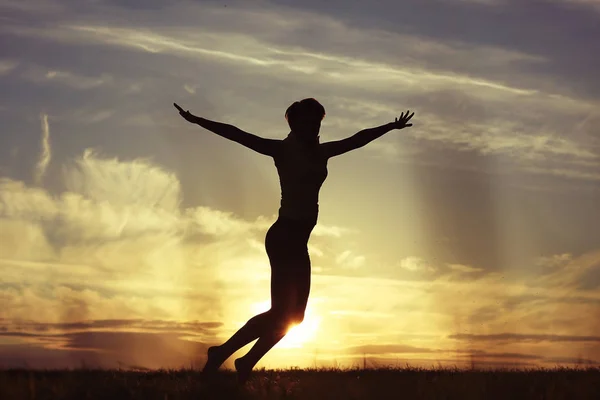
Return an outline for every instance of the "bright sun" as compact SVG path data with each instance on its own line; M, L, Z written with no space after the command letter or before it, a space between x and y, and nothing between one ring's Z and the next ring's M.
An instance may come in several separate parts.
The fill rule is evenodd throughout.
M277 345L277 347L288 348L295 348L302 347L303 344L308 342L314 338L318 330L321 319L314 314L309 306L306 311L304 321L300 324L291 326L288 330L286 335ZM257 313L264 312L270 309L270 301L255 303L252 310Z

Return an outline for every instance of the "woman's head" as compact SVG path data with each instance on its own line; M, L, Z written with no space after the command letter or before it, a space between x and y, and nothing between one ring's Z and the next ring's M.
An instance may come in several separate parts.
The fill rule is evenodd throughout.
M286 110L285 117L292 131L302 139L311 142L316 140L319 134L321 122L326 115L324 107L314 98L307 98L300 101L296 101Z

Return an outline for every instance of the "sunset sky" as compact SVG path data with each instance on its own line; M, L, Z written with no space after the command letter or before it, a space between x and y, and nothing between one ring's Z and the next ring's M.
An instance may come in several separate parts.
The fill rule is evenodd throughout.
M171 1L147 0L0 0L0 366L55 368L82 366L168 368L203 364L206 346L224 341L250 317L269 308L269 265L264 246L265 233L276 218L281 196L273 160L184 121L172 106L173 101L201 117L231 124L263 137L283 139L290 131L283 114L293 101L314 96L328 112L321 127L321 142L336 140L391 121L407 108L415 112L412 128L393 131L360 149L330 160L328 178L321 189L319 221L308 244L314 270L306 318L257 365L269 368L329 366L457 365L546 367L600 362L600 76L600 0L341 0Z

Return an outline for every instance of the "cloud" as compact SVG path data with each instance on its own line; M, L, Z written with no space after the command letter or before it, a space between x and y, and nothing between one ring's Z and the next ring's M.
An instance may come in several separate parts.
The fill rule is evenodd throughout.
M417 353L415 354L429 353L433 351L432 349L411 346L407 345L393 344L380 344L376 345L372 345L356 346L350 347L346 349L348 353L353 354L378 355L382 355L404 353Z
M119 7L97 4L90 9L96 14L83 24L67 14L60 24L51 27L10 25L4 29L14 35L50 39L55 46L66 45L87 48L95 43L105 51L136 50L125 54L133 65L137 60L151 60L157 69L176 70L177 79L167 74L172 83L190 93L199 90L198 74L233 74L244 79L238 95L222 94L218 84L205 81L201 84L203 96L222 99L224 105L236 99L253 99L252 93L276 83L263 107L248 105L241 107L230 116L231 121L256 120L257 131L267 132L275 130L268 123L268 105L278 103L292 91L310 90L318 92L320 87L328 87L321 97L332 104L331 116L339 115L340 125L331 128L333 137L356 129L356 125L381 124L398 114L397 104L413 105L418 117L418 128L407 133L411 151L384 138L367 150L379 153L387 160L407 159L419 163L425 158L435 158L434 149L441 145L457 152L450 165L458 167L462 152L473 150L485 155L503 155L519 161L513 164L515 170L567 179L598 180L597 174L581 166L586 161L592 167L600 165L597 147L589 146L593 138L566 137L565 133L596 110L593 103L551 83L565 80L540 79L534 69L543 68L549 63L549 56L493 43L447 40L443 35L431 36L372 27L354 27L346 21L346 16L309 11L314 5L309 2L304 10L274 5L258 10L252 6L231 5L227 10L211 4L180 4L161 8L161 20L177 20L180 28L167 30L156 25L156 16L150 13L133 27L113 11ZM468 2L455 2L454 7L442 5L460 16L471 8L486 18L491 9L508 7L504 3L486 7ZM51 67L46 70L56 71L56 77L87 77L91 79L110 80L113 76L95 75ZM189 70L182 62L176 68L168 58L173 57L201 60L201 72ZM298 23L299 19L310 21L323 40L313 42ZM148 124L148 116L129 116L131 123ZM146 62L139 61L139 69L154 75L155 71L147 71ZM130 80L144 79L138 72ZM403 83L402 92L396 90L399 81ZM139 85L131 81L118 86ZM343 101L356 103L351 109ZM511 12L505 18L515 17Z
M77 41L98 42L133 48L152 53L168 53L196 58L207 58L213 61L256 67L266 73L273 68L285 73L308 75L319 80L326 78L332 84L360 86L368 80L372 89L382 87L390 80L400 80L411 88L419 82L434 87L443 87L449 84L468 87L472 92L491 95L497 91L517 95L534 95L537 91L513 87L480 78L474 78L460 74L429 70L417 65L404 66L396 64L398 60L379 62L334 53L330 54L304 49L298 50L282 43L263 42L261 37L254 38L246 36L241 32L217 35L209 31L198 31L192 36L183 30L173 33L162 33L156 29L128 28L118 26L64 25L54 30L44 30L19 28L14 32L30 35L48 35L62 41L73 41L72 33L76 33ZM412 52L427 51L427 55L435 53L459 58L464 57L493 60L493 65L519 60L532 60L530 56L487 48L466 51L462 49L404 35L395 37L377 36L378 45L389 48L395 39ZM322 30L332 30L333 36L340 37L347 33L362 42L368 39L339 25L332 19L317 17ZM278 14L275 18L295 18L295 16ZM264 27L271 28L273 18L269 18ZM218 10L206 9L207 15L213 13L218 14ZM198 43L214 43L209 47L202 47ZM248 12L255 17L260 17L252 12ZM53 76L59 73L50 71ZM373 76L379 77L374 81Z
M8 307L2 316L6 318L32 318L40 308L56 310L45 315L47 323L73 323L87 319L114 319L170 316L188 320L187 314L210 319L220 315L221 292L225 290L231 295L268 293L268 259L264 251L264 234L276 216L261 216L252 221L229 212L203 206L181 208L181 185L176 175L147 160L136 159L129 161L101 157L88 150L82 156L62 167L66 191L52 196L44 189L27 186L23 183L5 178L0 182L0 269L9 287L0 287L9 304L25 301L22 308ZM345 235L345 228L320 225L320 239ZM254 287L247 282L262 282Z
M593 365L597 366L600 362L595 360L581 357L555 357L549 358L543 360L548 363L559 364L569 364L586 365L584 364Z
M480 272L484 270L483 269L460 264L448 264L448 266L451 270L459 272L468 273Z
M131 330L136 330L146 332L161 332L165 331L195 334L209 332L223 326L222 322L181 321L163 320L129 319L115 319L87 320L72 322L59 322L57 323L15 319L16 320L6 320L0 321L0 335L15 335L24 334L28 336L51 337L56 337L63 336L70 332L102 330L123 328Z
M596 250L579 256L574 258L567 254L557 256L549 263L551 269L540 278L540 283L544 285L560 287L572 287L593 289L600 284L600 251ZM552 266L556 266L555 268L551 268Z
M504 0L452 0L450 1L463 2L472 3L476 4L480 4L490 6L497 6L502 4Z
M177 211L180 203L180 184L175 174L155 165L144 159L136 159L129 162L121 162L116 158L99 158L91 149L87 149L82 156L76 159L74 164L64 168L64 178L67 191L79 194L97 202L107 202L118 207L130 205L137 205L166 210L172 212Z
M196 93L196 89L195 87L191 85L185 84L184 87L185 91L189 93L190 94L194 94Z
M51 159L50 137L50 133L48 121L48 115L43 112L40 116L42 129L41 148L42 148L38 162L36 166L35 179L36 184L40 185L45 174Z
M40 308L56 310L45 315L46 322L72 322L89 319L173 316L182 319L190 313L206 317L220 313L217 291L210 286L218 281L219 253L211 253L211 244L205 239L206 248L184 240L198 230L210 236L231 234L220 243L239 252L238 259L252 254L246 243L230 244L239 233L234 232L235 224L226 224L228 219L242 225L241 221L209 208L180 211L181 198L179 181L176 176L144 160L125 161L98 158L93 152L86 152L82 157L64 167L64 182L67 190L58 196L50 196L44 189L27 187L21 182L4 179L0 187L0 215L3 219L0 235L5 239L0 244L0 267L6 283L19 286L3 290L9 304L24 302L20 308L10 306L2 313L5 318L32 318ZM195 272L190 266L201 262L206 266ZM193 293L206 284L201 295Z
M29 216L34 215L44 219L53 217L57 210L54 200L44 189L26 186L23 182L17 181L7 178L0 178L0 211L2 215L14 218L25 219Z
M354 269L359 268L364 265L365 257L361 255L354 255L352 251L346 250L337 256L335 260L337 264L347 268Z
M232 212L226 212L215 210L201 206L187 211L186 215L189 219L189 223L188 228L191 232L196 231L205 234L219 236L242 235L256 229L265 230L270 226L269 221L261 218L254 222L245 221L239 218L234 216Z
M3 0L0 6L5 9L12 10L16 10L34 13L43 13L41 14L59 12L64 10L64 6L54 0L42 1L30 1L8 0Z
M480 351L478 352L468 352L463 356L471 360L473 360L478 362L483 361L490 359L501 359L505 358L515 360L513 359L530 360L541 360L545 357L539 355L516 353L492 353L484 351Z
M0 218L1 227L0 228L0 239L3 243L0 246L0 259L4 260L8 259L31 260L46 260L54 257L55 253L52 244L48 241L43 228L38 223L27 221L17 220L6 218Z
M431 265L425 260L418 257L410 256L412 257L407 257L400 261L400 267L407 271L417 273L431 273L436 271L436 268Z
M27 80L38 83L59 83L78 90L89 90L111 82L112 81L112 77L106 74L96 77L84 76L71 72L62 70L48 69L38 66L29 66L23 70L22 77Z
M51 341L44 347L24 345L0 346L0 367L22 367L24 363L43 368L71 368L83 364L94 367L107 368L134 366L138 365L149 369L190 367L191 364L200 369L205 360L207 344L183 339L176 334L167 333L121 332L103 331L99 332L82 332L63 334L55 344Z
M506 333L502 333L500 334L479 335L471 334L456 334L448 336L451 339L481 341L489 341L526 342L540 342L544 341L555 342L600 342L600 336L574 336L566 335L544 334L528 334Z
M351 234L355 234L359 232L355 229L348 228L337 226L331 226L318 224L313 230L312 235L317 237L326 236L336 237L338 238L344 235Z
M584 116L574 127L575 132L584 134L596 140L600 140L600 112L594 110L589 112L588 115Z
M572 255L568 253L561 254L557 254L549 256L543 257L539 257L536 263L538 265L545 268L553 268L565 265L567 263L572 260Z
M2 59L4 60L0 60L0 76L4 75L9 73L17 67L19 63L16 61L12 60L8 60Z

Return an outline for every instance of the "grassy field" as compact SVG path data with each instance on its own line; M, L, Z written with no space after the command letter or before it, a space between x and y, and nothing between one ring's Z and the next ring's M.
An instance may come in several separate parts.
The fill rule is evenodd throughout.
M344 370L257 370L244 386L237 385L235 373L227 371L221 372L209 380L204 379L200 372L186 369L143 372L116 370L0 370L0 400L23 399L161 399L311 399L536 399L600 399L600 368L585 369L501 370L494 371L445 369L430 370L426 369L404 368L400 369Z

